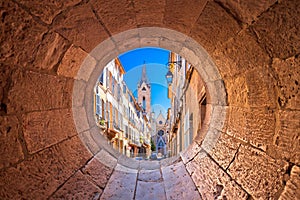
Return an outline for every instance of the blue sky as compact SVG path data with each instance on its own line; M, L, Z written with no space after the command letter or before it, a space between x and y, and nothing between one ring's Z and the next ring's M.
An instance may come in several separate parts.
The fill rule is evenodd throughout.
M165 76L168 70L166 66L169 56L169 51L164 49L146 47L148 48L141 48L130 51L120 55L119 58L126 72L124 76L124 80L129 88L137 98L137 93L136 91L138 82L141 78L142 68L145 62L146 67L146 71L149 81L151 85L151 93L152 97L151 104L152 110L154 110L157 116L161 110L165 117L167 110L170 106L170 101L167 97L167 84Z

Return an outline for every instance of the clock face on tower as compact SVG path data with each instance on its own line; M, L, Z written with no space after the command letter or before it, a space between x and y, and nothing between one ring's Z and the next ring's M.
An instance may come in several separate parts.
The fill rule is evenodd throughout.
M158 133L159 136L163 136L164 135L164 131L163 130L159 130Z

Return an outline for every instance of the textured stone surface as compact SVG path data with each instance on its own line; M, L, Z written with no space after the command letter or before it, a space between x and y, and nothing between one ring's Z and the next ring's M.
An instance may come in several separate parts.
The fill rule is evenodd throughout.
M19 129L20 127L19 122L17 117L13 116L0 116L0 144L1 142L0 149L0 169L1 169L17 162L24 158L24 154L23 153L22 148L19 137Z
M81 65L85 58L88 54L80 48L79 47L71 46L67 51L64 56L58 68L58 72L56 72L60 75L68 77L75 77ZM74 56L75 55L77 56Z
M191 176L198 190L201 195L202 199L208 199L206 200L215 199L247 199L247 195L240 186L233 181L228 174L223 171L211 158L202 154L198 154L198 156L193 160L186 165L187 170Z
M300 111L279 111L277 116L278 120L277 126L276 133L273 140L273 143L268 147L267 152L271 156L276 158L289 160L291 162L296 164L300 164L300 128Z
M211 52L215 49L218 44L226 42L230 38L234 36L240 29L238 24L221 6L216 3L212 1L208 1L203 11L197 20L191 31L190 35L198 42L208 51ZM219 31L213 31L217 29Z
M135 7L137 25L142 26L161 26L161 25L163 21L164 13L166 2L164 1L158 0L148 1L144 1L134 0L134 9Z
M34 69L51 70L56 70L56 69L59 64L59 63L67 49L68 45L68 41L56 33L51 32L44 35L42 43L39 46L33 63Z
M59 185L63 184L77 169L83 166L90 157L85 148L77 137L73 137L73 138L43 151L35 155L26 161L19 164L15 167L12 167L0 172L0 196L4 199L45 199L54 192L55 192Z
M54 194L50 199L98 199L102 193L102 189L98 188L92 183L79 171L78 171L57 191Z
M160 170L161 169L156 169L158 170L140 170L138 175L138 179L139 181L150 182L155 182L155 181L157 182L162 181L162 176ZM150 163L149 164L150 166Z
M61 141L77 134L75 128L72 118L71 110L68 109L56 110L51 111L35 112L29 113L23 116L23 126L22 124L24 136L27 146L29 153L33 153L48 147Z
M269 58L265 50L260 47L255 39L251 37L251 35L247 31L243 31L239 33L239 34L219 48L211 55L215 61L216 64L223 78L227 79L227 77L231 77L244 72L255 69L259 67L264 68L268 66L269 62Z
M225 170L229 165L234 158L235 155L238 150L239 146L240 146L239 141L231 137L224 133L221 133L219 138L218 139L218 140L214 147L209 154L210 154L213 159Z
M46 110L56 108L63 108L70 107L71 103L71 92L73 81L64 78L60 78L55 76L36 73L37 72L24 72L16 71L12 76L11 88L9 92L8 97L9 102L7 108L8 113L29 111L42 110Z
M229 167L228 172L249 194L255 198L270 199L275 199L278 195L283 186L283 176L288 166L287 162L280 160L275 160L271 158L264 153L248 146L241 145L235 159Z
M135 199L152 199L167 200L166 195L163 183L161 182L148 182L138 181L137 184Z
M253 24L252 29L258 40L260 44L272 57L287 58L300 53L300 39L299 37L300 31L299 23L300 19L300 15L294 13L299 13L300 9L298 5L298 0L291 0L289 1L282 1L274 6L274 7L267 12L263 13L260 17L258 21Z
M89 5L83 4L72 9L62 14L53 21L55 31L56 31L72 42L74 44L89 52L101 42L108 37L107 33L104 29L100 24Z
M300 197L300 189L299 191L300 185L300 167L294 165L291 171L290 178L285 187L284 190L281 195L279 199L281 200L290 199L299 199Z
M175 1L167 0L166 3L164 19L164 24L168 27L172 29L178 30L183 33L187 34L189 32L196 21L198 17L198 15L193 14L196 13L201 13L207 1L208 0L202 0L198 1L194 0L182 1Z
M199 200L200 196L196 188L194 183L191 178L187 172L183 162L179 162L170 166L162 168L162 174L163 176L167 199L188 199Z
M240 108L232 107L229 112L228 127L226 133L237 138L242 140L246 142L250 142L253 145L264 150L266 150L267 145L272 143L273 138L275 129L275 115L274 111L267 108L251 108L253 109L245 108Z
M103 23L106 24L107 29L109 30L111 34L115 34L125 30L132 29L137 27L136 22L134 8L133 2L128 0L121 1L117 0L105 1L107 0L100 0L98 1L94 0L90 2L92 5L93 9L100 17ZM120 20L120 16L122 16L122 20Z
M24 5L32 14L38 17L44 22L48 24L51 24L55 16L56 16L60 13L65 9L71 6L78 4L82 0L66 0L68 1L60 0L50 1L44 2L33 0L17 0L20 4Z
M24 67L31 67L30 64L33 61L36 50L38 46L42 40L43 34L46 33L46 28L34 21L32 17L28 13L23 10L16 4L11 1L2 1L1 4L1 25L0 23L1 30L0 47L1 45L0 54L0 61L12 64L13 65L18 65ZM26 51L23 50L26 46Z
M137 173L125 171L125 170L119 171L121 170L115 170L109 180L106 187L105 188L101 197L101 199L119 199L133 199L136 185L137 177Z
M290 58L285 60L275 59L273 61L272 65L276 72L279 80L278 81L278 94L279 92L278 102L281 107L295 109L299 109L300 101L300 58L298 57L296 58Z
M98 186L101 188L104 188L106 184L109 179L111 174L112 174L113 168L108 167L101 163L98 159L94 158L82 169L82 171L83 173Z
M217 2L222 2L220 3L228 9L229 9L232 14L236 17L238 21L241 21L245 23L250 24L258 18L260 14L264 12L266 10L276 2L276 0L267 0L245 1L225 0L217 0Z
M114 168L117 164L117 159L115 158L106 151L105 150L101 150L96 156L97 159L102 163L107 166L111 168Z
M101 149L94 140L91 136L90 132L89 131L85 131L85 132L78 134L78 135L81 140L85 145L90 152L94 155L96 155Z

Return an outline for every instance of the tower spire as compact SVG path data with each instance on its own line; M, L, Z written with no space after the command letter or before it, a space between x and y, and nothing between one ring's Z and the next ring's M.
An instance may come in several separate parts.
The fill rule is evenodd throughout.
M149 84L149 82L146 72L146 65L144 60L144 64L142 70L142 74L140 82L140 86L144 81L146 84Z

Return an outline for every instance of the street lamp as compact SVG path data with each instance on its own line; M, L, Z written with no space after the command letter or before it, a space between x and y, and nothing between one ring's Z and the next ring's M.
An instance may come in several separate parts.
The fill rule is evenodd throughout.
M181 61L171 61L173 62L168 62L167 64L168 70L167 74L165 76L167 80L168 85L171 85L173 81L173 75L171 71L170 72L171 66L171 64L179 64L177 65L181 66Z

